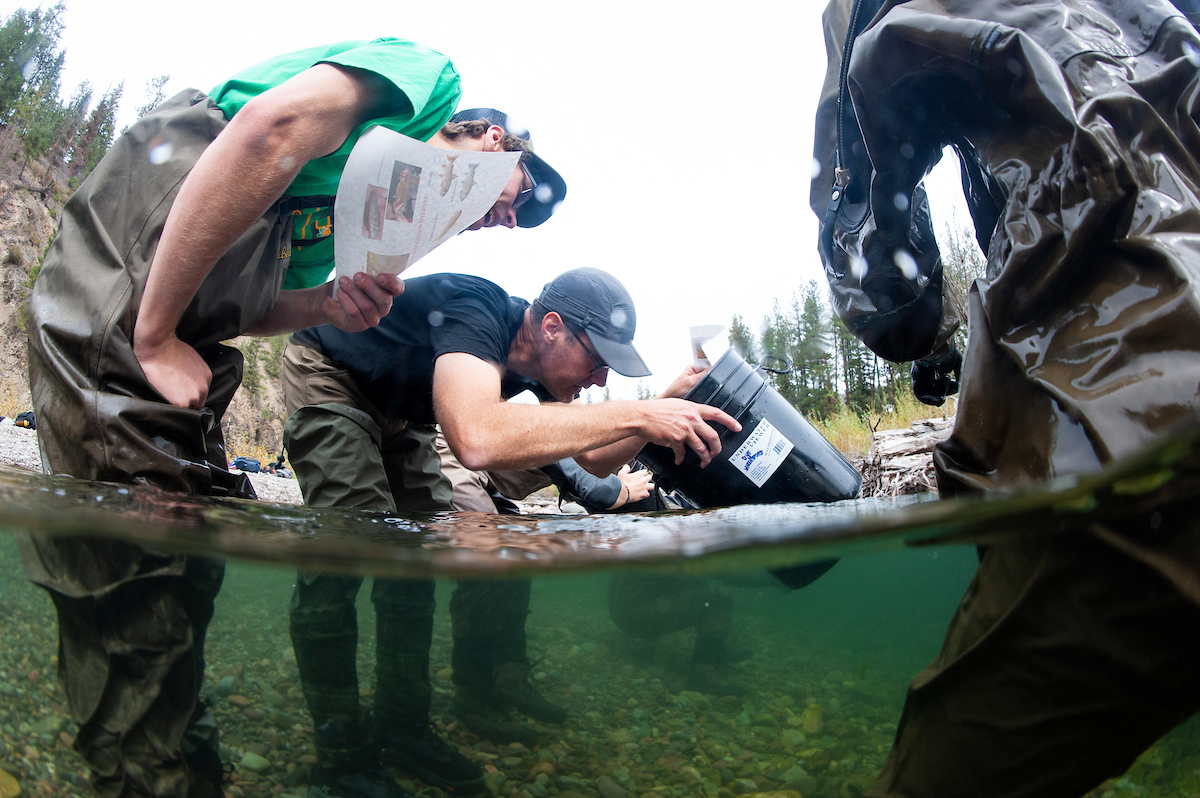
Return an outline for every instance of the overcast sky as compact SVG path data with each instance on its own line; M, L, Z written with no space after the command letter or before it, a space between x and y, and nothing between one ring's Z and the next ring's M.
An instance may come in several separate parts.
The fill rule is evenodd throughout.
M395 36L419 41L453 58L465 89L459 108L489 106L502 109L530 129L537 151L562 174L570 190L558 214L537 229L469 231L420 260L405 276L442 271L471 272L495 281L511 293L532 300L551 277L572 267L595 266L614 273L632 293L639 313L636 344L654 372L645 385L661 390L687 362L689 325L729 322L738 313L757 331L776 298L784 305L809 280L823 281L816 245L817 221L808 206L814 110L826 66L818 0L695 4L616 0L600 4L537 0L513 2L289 2L211 0L203 4L138 0L67 0L65 94L87 79L99 93L124 80L121 125L129 124L151 78L168 73L167 96L190 86L207 90L236 71L278 53L338 40ZM929 185L937 229L957 203L956 218L966 221L955 165L942 162ZM610 381L613 397L633 397L637 381L614 376ZM4 16L28 3L0 0Z

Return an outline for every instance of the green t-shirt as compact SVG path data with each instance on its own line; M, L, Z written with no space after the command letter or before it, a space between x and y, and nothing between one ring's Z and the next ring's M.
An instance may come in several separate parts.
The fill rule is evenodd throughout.
M346 41L282 55L249 68L214 88L209 94L228 119L233 117L248 101L316 64L325 63L371 71L392 83L408 100L409 107L391 116L369 120L356 128L335 152L306 163L285 194L293 197L335 195L347 157L363 131L376 124L425 142L451 118L461 94L460 78L449 58L413 42L392 38L382 38L371 41ZM312 208L303 210L295 221L290 265L284 284L285 290L323 284L333 267L333 240L330 208Z

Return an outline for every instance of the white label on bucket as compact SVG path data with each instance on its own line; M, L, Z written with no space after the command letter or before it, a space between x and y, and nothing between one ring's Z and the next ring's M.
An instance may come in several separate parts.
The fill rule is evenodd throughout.
M749 436L730 458L729 462L758 487L762 486L773 474L793 449L793 443L781 434L765 417L756 426Z

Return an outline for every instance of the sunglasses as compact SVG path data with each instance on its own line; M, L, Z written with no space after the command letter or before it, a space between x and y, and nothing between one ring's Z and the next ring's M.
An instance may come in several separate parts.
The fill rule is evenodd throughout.
M589 376L596 373L611 368L606 364L602 363L584 342L582 329L574 329L573 333L581 347L593 362L594 368L589 372Z
M531 187L527 189L523 189L519 192L512 205L514 211L524 205L533 196L537 183L529 170L527 165L522 162L520 166Z

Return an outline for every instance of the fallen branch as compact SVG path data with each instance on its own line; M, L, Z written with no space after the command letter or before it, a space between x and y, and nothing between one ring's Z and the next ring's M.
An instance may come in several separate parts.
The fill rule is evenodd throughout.
M888 497L927 492L936 492L936 481L932 458L933 445L948 437L953 427L953 417L946 419L933 418L915 422L909 429L877 431L873 434L871 449L862 466L864 497Z

